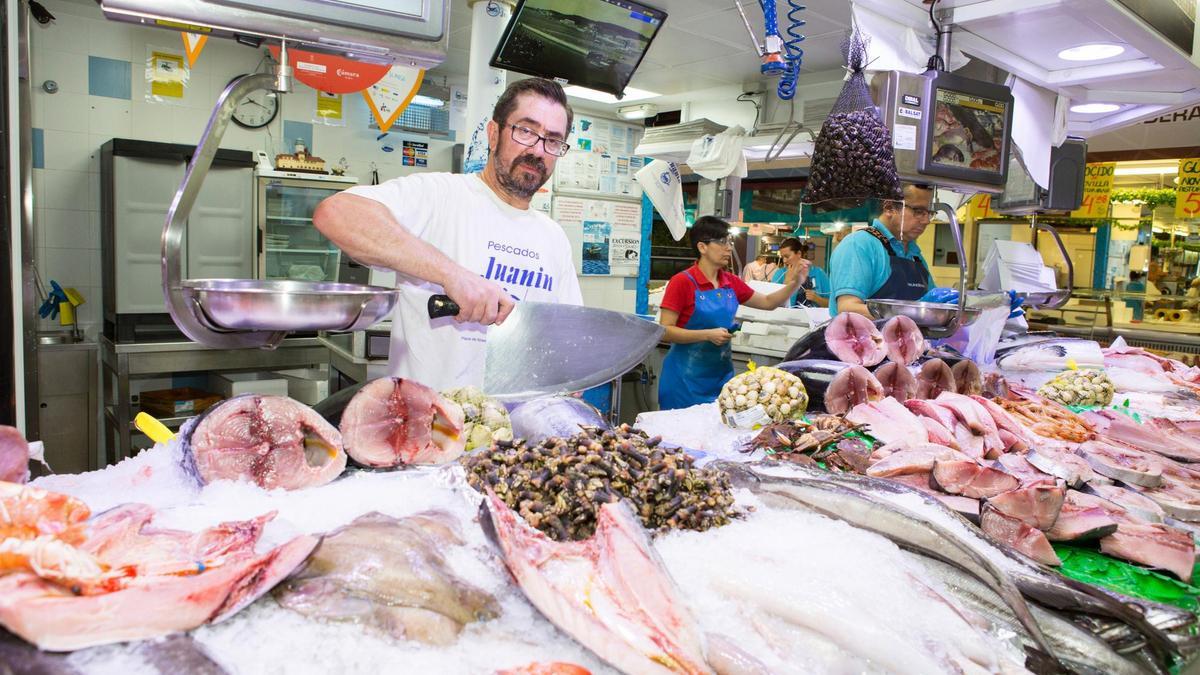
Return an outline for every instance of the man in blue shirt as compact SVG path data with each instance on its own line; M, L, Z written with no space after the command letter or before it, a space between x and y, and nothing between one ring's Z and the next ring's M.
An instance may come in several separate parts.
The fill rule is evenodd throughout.
M831 261L830 314L851 311L872 318L865 301L873 298L907 300L919 300L933 284L929 269L916 242L929 224L933 194L932 187L907 183L904 187L904 202L884 201L884 210L869 228L849 234L835 249Z

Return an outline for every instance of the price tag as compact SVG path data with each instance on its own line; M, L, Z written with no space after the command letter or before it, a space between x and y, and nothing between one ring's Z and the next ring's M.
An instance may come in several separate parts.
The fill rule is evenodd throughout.
M970 217L974 220L978 220L986 218L997 218L1001 216L991 209L993 195L984 193L975 195L969 202L970 208Z
M1200 158L1180 159L1176 199L1175 218L1180 219L1187 219L1200 218Z
M1083 200L1079 208L1071 212L1071 217L1088 219L1103 218L1109 216L1109 201L1115 173L1115 163L1088 163L1085 170L1085 179Z

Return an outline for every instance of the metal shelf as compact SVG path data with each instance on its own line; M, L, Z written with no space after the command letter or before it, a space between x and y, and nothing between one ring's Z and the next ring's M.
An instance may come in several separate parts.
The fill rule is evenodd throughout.
M325 254L331 254L338 253L338 250L322 249L303 249L284 247L266 247L266 251L270 252L289 253Z
M187 415L189 416L169 417L157 417L155 418L165 426L173 429L177 429L185 422L196 415ZM105 416L116 424L118 418L113 405L105 405ZM131 420L128 426L132 433L144 435Z

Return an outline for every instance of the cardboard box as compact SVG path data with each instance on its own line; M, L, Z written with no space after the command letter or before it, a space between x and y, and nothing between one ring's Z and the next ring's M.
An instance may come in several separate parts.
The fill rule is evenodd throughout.
M238 373L210 373L210 387L219 393L225 398L230 398L240 395L250 393L265 395L288 396L288 383L285 378L268 372L252 372Z
M163 418L184 417L197 415L221 400L221 396L205 391L187 387L163 390L145 391L140 394L139 401L141 410L153 416Z
M329 396L329 371L323 368L315 368L313 369L296 369L276 371L272 374L285 378L287 385L287 395L291 398L307 405L315 405Z

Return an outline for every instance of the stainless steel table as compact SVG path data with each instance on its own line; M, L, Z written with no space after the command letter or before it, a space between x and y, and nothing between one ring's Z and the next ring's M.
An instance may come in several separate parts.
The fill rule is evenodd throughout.
M214 371L254 369L267 370L316 367L329 362L329 351L317 337L287 338L275 350L243 349L211 349L187 340L155 342L115 343L106 337L101 337L101 346L106 462L111 464L131 455L134 430L132 420L136 411L132 410L130 380L136 377L161 376L184 372ZM178 427L187 417L162 419L167 426Z

